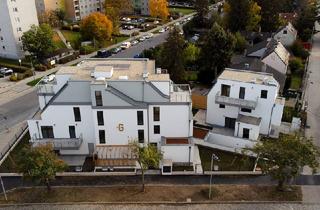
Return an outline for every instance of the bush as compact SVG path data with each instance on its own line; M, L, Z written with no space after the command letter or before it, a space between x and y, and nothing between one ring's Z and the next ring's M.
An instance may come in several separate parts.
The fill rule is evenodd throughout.
M138 33L140 32L136 31L132 33L132 36L138 36L140 34Z
M17 73L17 80L24 80L22 79L26 78L25 74L23 73Z
M74 52L73 54L68 56L61 59L60 59L59 63L62 64L64 64L73 60L77 59L79 55L79 52Z
M29 68L22 66L11 64L0 62L0 66L2 67L6 67L11 69L15 72L19 73L23 73L27 70L29 70Z
M235 51L239 53L241 53L246 49L247 45L246 39L238 32L237 31L234 35L236 41L235 44Z
M73 25L72 27L72 31L79 32L80 32L80 26L78 25Z
M65 25L61 27L63 28L61 29L66 30L70 30L70 32L73 28L73 27L69 25Z
M24 73L24 77L27 78L25 77L29 77L33 76L33 74L34 72L30 69L28 70Z
M9 81L17 81L17 77L16 74L12 74L9 79L11 80Z
M36 65L35 66L35 70L38 71L46 71L47 69L48 68L44 65L42 64L38 64Z
M81 55L88 54L89 54L95 51L95 48L93 46L89 45L85 46L81 46L80 49L80 53Z
M294 58L289 61L289 65L290 69L292 72L293 73L297 73L304 70L304 65L301 58L295 57L297 58Z
M299 41L295 41L291 47L290 46L290 51L291 49L292 53L295 57L299 57L304 60L308 58L309 54L309 52L308 51L304 49L303 44Z

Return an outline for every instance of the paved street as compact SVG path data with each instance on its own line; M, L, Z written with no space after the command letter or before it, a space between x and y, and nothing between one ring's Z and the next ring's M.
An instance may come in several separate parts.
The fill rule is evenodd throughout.
M286 204L288 203L277 204L269 203L271 204L264 203L259 204L207 204L185 205L178 205L180 206L174 205L112 205L108 204L86 205L30 205L16 206L6 207L0 208L6 210L14 210L18 209L29 210L45 210L49 209L56 210L106 210L104 209L113 210L316 210L320 209L320 205L310 204L311 205L305 204Z
M306 90L305 99L308 103L307 114L307 124L306 135L309 137L313 137L314 141L316 145L320 146L320 96L319 92L320 88L320 68L319 70L320 64L320 33L314 34L313 42L313 46L309 60L308 73L308 78ZM316 30L319 30L320 28L319 24L316 24Z

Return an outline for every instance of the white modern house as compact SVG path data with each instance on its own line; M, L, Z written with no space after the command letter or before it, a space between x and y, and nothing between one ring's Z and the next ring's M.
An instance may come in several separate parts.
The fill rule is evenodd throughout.
M76 66L62 67L55 75L43 80L37 85L41 114L28 122L31 140L34 145L49 143L53 145L58 154L72 166L82 166L87 156L94 156L96 170L107 170L107 168L124 168L128 169L137 167L136 163L127 144L134 140L142 144L152 144L162 151L165 163L178 164L192 164L193 156L193 143L191 138L193 133L192 103L190 97L191 93L188 85L176 85L170 79L166 71L155 67L155 61L146 59L87 59Z
M281 42L283 46L288 47L290 46L296 41L297 37L297 31L291 23L292 22L288 22L288 24L279 28L275 33L273 37L276 40Z
M0 7L0 57L10 58L11 59L18 59L24 57L24 51L23 51L21 38L24 32L28 31L32 25L38 25L38 22L36 8L34 0L1 0Z
M278 94L279 90L279 85L272 75L267 73L230 69L225 69L217 80L207 97L207 104L206 123L212 126L213 128L206 137L205 141L234 149L240 149L246 147L252 147L259 139L259 135L271 135L274 129L280 126L285 100L284 98L280 98Z

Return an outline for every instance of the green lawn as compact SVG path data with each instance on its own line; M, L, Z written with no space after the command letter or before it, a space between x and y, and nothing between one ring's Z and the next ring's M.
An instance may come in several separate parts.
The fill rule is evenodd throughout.
M71 43L72 48L77 49L79 49L81 40L81 36L80 32L77 32L65 30L61 30L62 33L66 40Z
M169 12L176 12L184 14L182 15L187 15L192 13L196 11L194 9L186 8L174 7L170 7L169 10Z
M5 160L0 167L0 173L17 172L17 166L15 161L19 155L20 151L26 146L29 144L30 136L29 132L26 133L26 134L16 146Z
M296 90L300 89L302 81L302 80L301 76L296 74L292 74L291 79L290 89L292 89Z
M219 161L217 161L213 164L217 164L219 167L219 171L252 171L254 166L255 160L255 159L240 155L209 148L199 146L199 151L203 169L206 171L210 171L211 165L211 159L212 153L213 153L219 157Z
M32 86L32 87L36 85L42 78L41 76L40 78L33 80L27 83L27 85Z
M286 122L290 122L291 124L292 120L293 117L297 117L298 115L298 113L296 109L292 107L285 106L283 111L282 120L282 121Z
M56 47L56 48L61 49L66 48L65 44L63 42L60 38L58 34L55 32L53 37L53 41Z

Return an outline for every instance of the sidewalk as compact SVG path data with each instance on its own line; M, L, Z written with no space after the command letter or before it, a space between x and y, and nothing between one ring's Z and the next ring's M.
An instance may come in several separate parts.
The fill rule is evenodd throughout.
M320 202L320 186L315 186L310 185L306 186L302 186L302 190L303 200L304 203L308 203L319 204Z

